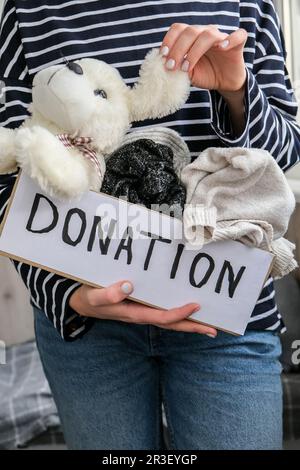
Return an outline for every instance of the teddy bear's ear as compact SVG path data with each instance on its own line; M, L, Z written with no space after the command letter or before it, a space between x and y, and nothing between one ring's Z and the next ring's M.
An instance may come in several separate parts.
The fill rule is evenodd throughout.
M160 54L158 49L152 49L147 55L141 66L139 79L133 88L129 89L129 105L131 121L140 121L146 119L153 119L162 117L173 113L182 107L188 98L190 89L190 81L187 73L180 71L167 71L164 65L164 59Z

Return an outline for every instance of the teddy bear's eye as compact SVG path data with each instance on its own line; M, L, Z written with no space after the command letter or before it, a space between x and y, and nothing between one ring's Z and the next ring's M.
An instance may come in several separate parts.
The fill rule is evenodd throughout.
M96 89L95 91L94 89L94 94L97 96L101 96L102 98L107 99L107 94L104 90L100 89Z

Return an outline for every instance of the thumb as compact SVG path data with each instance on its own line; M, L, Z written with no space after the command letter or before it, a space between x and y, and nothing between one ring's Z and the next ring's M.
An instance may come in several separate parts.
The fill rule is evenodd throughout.
M226 39L219 43L217 47L222 50L227 51L234 49L243 49L246 43L248 38L248 34L246 30L241 28L236 31L229 35L228 35Z
M131 282L126 280L127 281L120 281L110 286L103 288L91 288L89 295L89 303L93 306L109 305L118 303L124 300L132 293L134 288Z

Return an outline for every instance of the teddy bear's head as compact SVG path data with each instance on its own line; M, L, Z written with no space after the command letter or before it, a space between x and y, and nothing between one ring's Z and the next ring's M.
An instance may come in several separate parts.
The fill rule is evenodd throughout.
M91 137L95 148L103 154L108 154L115 150L121 143L132 122L162 117L176 111L185 103L189 93L190 82L187 74L181 71L173 72L167 71L164 65L164 59L156 48L149 52L140 68L140 75L133 87L127 86L117 70L106 63L96 59L86 58L49 67L38 72L34 77L32 94L33 98L30 110L35 120L58 133L63 132Z

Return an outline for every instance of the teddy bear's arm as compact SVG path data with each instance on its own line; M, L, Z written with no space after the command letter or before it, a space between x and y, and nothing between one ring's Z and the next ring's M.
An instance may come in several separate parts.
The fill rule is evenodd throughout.
M138 80L133 87L128 89L130 117L132 121L140 121L146 119L153 119L160 118L173 113L182 107L188 98L190 90L190 80L188 74L180 70L174 71L167 70L164 64L164 59L157 49L151 49L145 58L141 66Z
M18 164L24 171L38 183L42 190L50 195L62 198L70 198L78 196L89 189L90 185L90 173L82 155L77 151L68 148L54 135L44 128L36 125L31 128L22 128L17 131L16 140L16 156Z
M0 130L0 174L4 174L14 172L17 168L15 147L15 131L7 128L1 127Z

